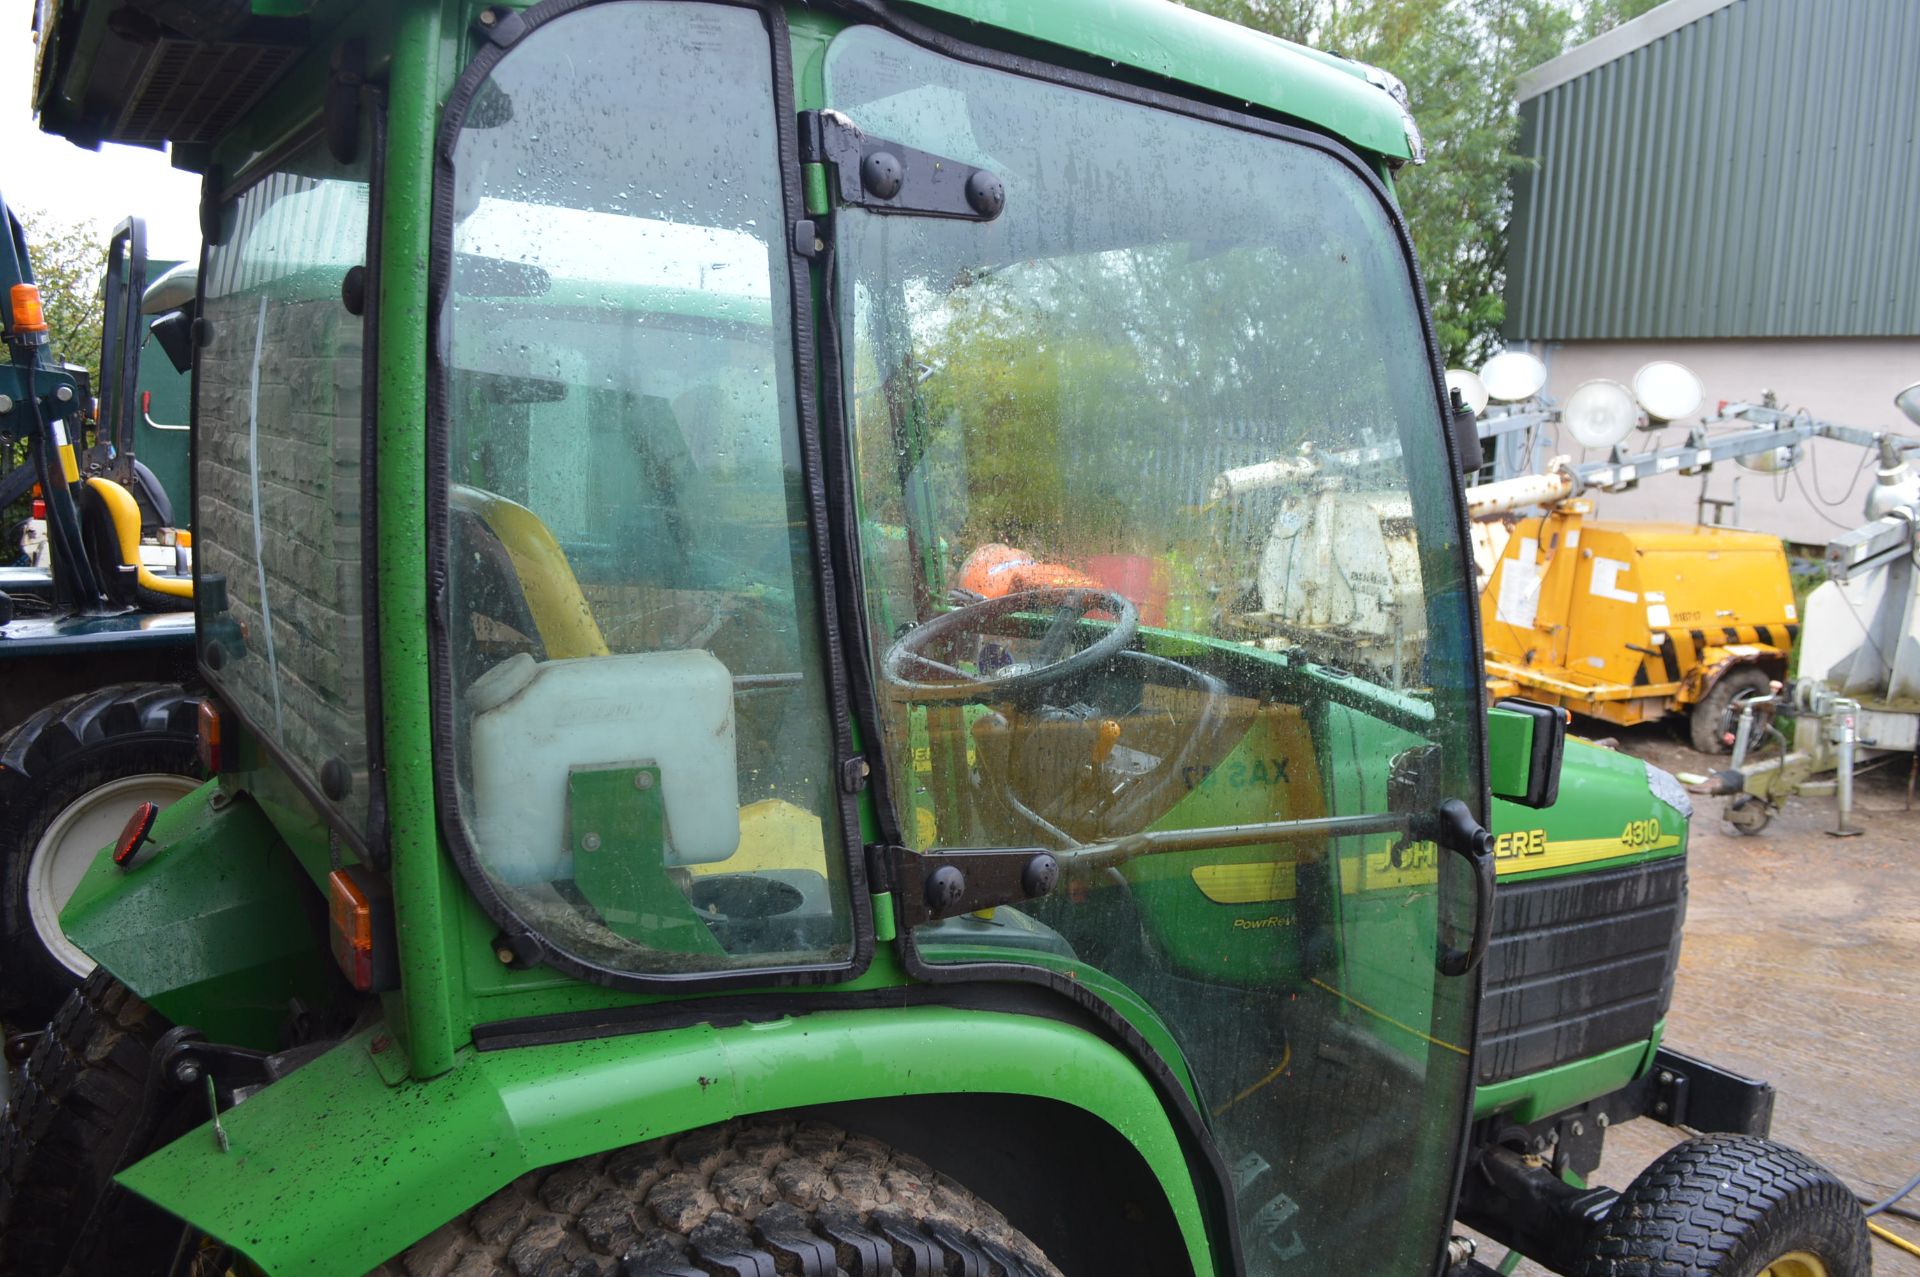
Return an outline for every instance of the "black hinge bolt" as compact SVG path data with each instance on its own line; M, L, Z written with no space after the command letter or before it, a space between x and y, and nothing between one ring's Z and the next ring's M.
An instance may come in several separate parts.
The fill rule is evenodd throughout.
M997 217L1004 207L1005 201L1004 185L999 177L986 169L976 169L968 178L965 185L965 196L970 207L984 218L991 219Z
M898 156L889 151L875 150L862 157L860 168L862 184L868 193L877 199L886 200L894 198L899 192L903 184L904 172L902 162Z
M945 865L935 869L926 876L923 886L923 897L926 908L932 914L938 916L958 906L964 898L966 887L966 878L960 869L951 865Z

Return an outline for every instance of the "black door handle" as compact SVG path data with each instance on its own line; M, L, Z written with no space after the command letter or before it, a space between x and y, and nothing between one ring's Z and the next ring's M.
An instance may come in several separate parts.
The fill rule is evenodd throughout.
M1467 860L1473 874L1475 901L1475 916L1472 935L1467 948L1459 949L1440 942L1435 965L1440 974L1450 977L1466 975L1474 969L1484 957L1490 942L1493 924L1496 877L1492 835L1474 819L1466 805L1457 798L1445 800L1436 808L1434 838L1439 846L1456 852Z

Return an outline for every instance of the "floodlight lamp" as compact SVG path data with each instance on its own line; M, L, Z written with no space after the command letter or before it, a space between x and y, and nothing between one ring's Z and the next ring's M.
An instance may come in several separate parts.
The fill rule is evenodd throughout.
M1744 468L1761 473L1777 473L1790 470L1796 465L1799 458L1798 445L1784 445L1761 452L1742 455L1736 458L1737 463Z
M1610 449L1626 437L1637 424L1638 416L1633 397L1625 386L1611 380L1597 379L1581 383L1568 397L1562 410L1562 421L1575 440L1586 449Z
M1523 351L1507 350L1493 356L1483 365L1479 375L1490 398L1504 402L1520 402L1532 398L1542 390L1547 381L1547 368L1541 360Z
M1916 382L1898 393L1894 399L1896 407L1914 424L1920 425L1920 382Z
M1489 402L1489 394L1481 378L1470 371L1462 369L1448 369L1445 374L1445 384L1449 391L1457 391L1462 402L1477 416L1483 414Z
M1687 417L1698 410L1703 398L1702 382L1690 369L1674 361L1656 360L1643 365L1635 374L1632 384L1634 397L1651 420L1658 422L1671 422Z

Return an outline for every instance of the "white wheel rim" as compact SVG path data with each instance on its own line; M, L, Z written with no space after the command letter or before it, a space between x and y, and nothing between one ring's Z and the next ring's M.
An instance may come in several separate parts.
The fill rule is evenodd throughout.
M164 773L149 773L120 778L88 791L59 812L36 844L27 871L27 894L32 924L40 942L64 967L82 978L94 968L93 960L68 940L59 925L59 914L100 851L116 840L136 807L143 802L153 802L163 808L195 789L199 783L188 777Z

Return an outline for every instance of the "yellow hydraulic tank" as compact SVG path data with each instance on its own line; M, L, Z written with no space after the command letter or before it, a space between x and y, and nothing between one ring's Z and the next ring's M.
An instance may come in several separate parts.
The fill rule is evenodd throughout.
M1590 502L1565 501L1550 515L1517 523L1481 597L1490 690L1497 695L1517 692L1621 725L1649 721L1677 711L1691 714L1695 747L1712 752L1724 751L1730 712L1737 697L1784 676L1798 624L1784 549L1779 538L1740 530L1680 524L1589 521Z

